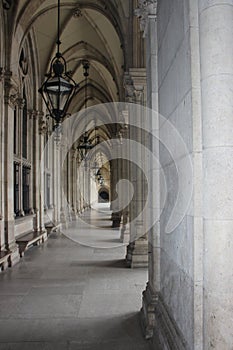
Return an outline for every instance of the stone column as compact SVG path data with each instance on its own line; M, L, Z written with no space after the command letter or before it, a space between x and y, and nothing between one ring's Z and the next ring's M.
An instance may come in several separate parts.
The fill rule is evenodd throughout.
M78 215L81 214L82 209L81 202L81 181L80 166L81 162L80 158L80 154L78 152L77 156L77 160L76 175L76 180L77 178L76 185L76 197L77 213Z
M0 170L1 168L0 177L0 250L4 250L5 248L5 243L4 224L3 218L4 212L4 179L3 175L4 161L4 136L2 132L0 135ZM0 126L1 130L4 130L4 78L4 72L3 68L0 67Z
M72 220L76 220L77 216L77 155L77 151L74 147L70 152L71 152L70 170L71 179L70 180L70 196L71 202L72 216Z
M66 150L66 146L64 142L63 138L61 139L60 152L59 168L60 178L60 188L58 189L60 197L60 205L61 203L60 210L60 221L66 228L68 216L67 218L68 211L67 204L67 157L65 157ZM62 165L62 160L64 160L64 161Z
M137 156L138 154L138 168L131 162L130 171L130 179L134 187L134 196L130 208L130 243L127 249L126 261L129 267L148 267L148 238L144 231L144 224L142 216L140 219L134 220L142 211L145 203L145 186L143 174L143 164L145 156L140 145L144 145L144 138L142 129L143 127L143 111L142 109L146 102L146 72L145 68L133 68L129 70L129 76L131 80L133 93L133 102L138 105L136 113L139 113L138 121L135 125L135 120L134 116L129 113L129 124L137 127L130 127L130 139L136 141L138 144ZM134 153L137 150L133 149ZM136 236L138 239L134 240Z
M40 194L38 205L39 203L39 231L42 232L46 232L44 220L45 202L44 198L45 190L45 185L44 178L45 180L44 173L44 156L43 158L44 152L44 141L45 135L47 132L47 124L42 115L41 117L40 115L39 126L38 146L39 166L38 173L40 185L40 191L39 196Z
M119 207L119 202L121 194L117 191L117 184L122 177L122 153L121 136L120 132L117 132L115 137L114 154L115 159L113 159L111 163L112 165L111 176L112 174L112 188L111 186L112 192L112 198L111 209L113 210L112 217L112 227L115 228L120 228L122 213L122 212Z
M110 161L111 169L111 180L110 178L111 184L111 205L110 207L112 211L112 218L111 216L112 222L112 227L115 228L119 228L120 226L121 217L119 212L118 211L118 206L117 201L118 195L116 190L116 186L118 181L118 161L117 159L113 159Z
M123 120L124 120L126 124L125 124L124 128L121 129L122 141L122 173L122 178L125 180L130 181L129 166L129 150L128 143L127 139L129 138L128 115L128 110L126 110L122 112L123 116ZM129 243L130 238L129 217L129 204L128 205L124 207L122 212L121 229L121 242L124 243ZM124 200L129 203L130 196L129 190L128 192L124 193Z
M143 3L139 1L139 8L137 8L135 12L139 16L140 20L141 29L144 33L144 37L146 42L146 56L147 78L147 107L150 108L150 117L148 121L151 124L146 126L152 132L152 137L146 147L148 147L157 159L159 159L159 129L158 103L157 64L157 33L156 10L156 1L144 1ZM145 336L148 339L153 336L155 325L156 327L155 314L156 306L160 290L160 230L159 221L148 230L149 270L149 280L146 289L143 293L143 303L141 313L143 328ZM152 200L149 206L149 216L146 220L153 220L154 216L159 217L160 205L160 182L159 169L154 169L149 180L153 189ZM153 160L148 159L149 162ZM148 165L151 167L152 163Z
M33 161L32 176L32 184L33 200L33 204L32 206L35 212L34 227L35 232L40 230L40 216L45 214L43 209L42 214L39 209L40 207L40 194L42 190L40 180L41 182L40 169L41 158L40 151L40 138L39 134L41 133L44 128L47 129L47 124L43 118L43 112L37 111L32 111L30 117L33 124L32 129L33 127L33 153L32 157Z
M233 101L232 97L233 85L233 47L232 43L233 31L233 8L231 0L220 1L213 0L211 1L199 1L199 22L200 44L201 78L202 112L203 147L203 165L204 177L203 181L204 253L204 349L216 349L227 350L232 349L233 340L232 323L233 280L232 273L233 259L232 240L233 218L232 212L233 204L233 188L232 184L233 160L233 140L232 136L233 124Z
M60 162L61 156L61 149L60 151L61 146L59 136L56 137L55 133L54 132L53 139L53 143L52 147L53 151L53 157L52 172L52 176L53 196L54 211L53 214L53 221L55 226L59 225L61 221L60 220L61 199L60 196L61 186L60 182L61 170L60 171L61 166Z
M14 137L14 109L17 101L18 95L18 89L17 84L14 80L12 76L11 72L6 72L4 81L5 85L4 88L5 92L4 97L4 164L4 204L4 218L5 240L5 248L13 253L12 254L11 259L13 264L19 261L19 257L18 248L15 241L14 222L14 202L13 193L14 189L13 166L13 143L12 141Z
M29 128L29 145L28 150L30 153L30 159L32 163L32 168L34 163L33 161L34 143L35 140L34 135L35 137L34 130L34 120L36 112L31 110L29 111L28 112L28 116L29 122L28 120ZM34 197L34 193L33 189L34 179L33 169L32 170L31 168L30 177L30 182L29 201L29 205L30 211L29 209L29 214L33 215L35 212L33 203Z

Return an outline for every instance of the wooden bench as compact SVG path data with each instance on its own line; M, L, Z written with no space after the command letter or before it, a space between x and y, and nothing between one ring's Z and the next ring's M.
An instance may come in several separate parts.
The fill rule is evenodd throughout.
M8 265L8 267L11 267L11 251L0 251L0 266L2 271L4 270L6 262Z
M30 232L16 239L16 243L17 243L19 247L19 253L21 258L23 256L25 251L32 245L36 246L37 245L44 243L45 237L43 236L47 233L41 232Z

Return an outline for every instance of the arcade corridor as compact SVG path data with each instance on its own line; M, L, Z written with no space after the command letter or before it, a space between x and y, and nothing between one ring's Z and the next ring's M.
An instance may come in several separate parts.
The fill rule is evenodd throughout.
M1 312L0 327L1 331L0 344L0 350L32 350L48 350L52 349L61 350L108 350L148 350L149 346L142 336L140 327L139 312L141 305L141 295L147 280L147 269L137 269L133 270L125 268L124 258L125 254L125 246L120 246L116 248L93 248L82 246L72 241L59 232L50 234L48 241L43 245L29 249L19 263L13 269L9 269L0 274L1 286L0 292L1 296L0 303ZM107 227L108 219L108 211L106 214L95 212L94 216L99 225ZM107 232L111 238L119 236L118 230L106 228L104 238ZM89 217L89 212L85 212L85 218Z

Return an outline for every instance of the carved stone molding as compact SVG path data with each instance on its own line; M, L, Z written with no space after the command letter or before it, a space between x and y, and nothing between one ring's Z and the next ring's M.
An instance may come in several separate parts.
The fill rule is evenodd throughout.
M17 97L16 101L15 101L17 106L18 106L19 109L23 109L25 105L25 100L21 97Z
M28 113L29 119L37 119L39 115L40 112L36 110L28 110Z
M73 16L74 18L78 18L82 17L82 12L80 8L78 7L74 9L76 10L73 11Z
M4 78L4 68L2 67L0 67L0 82L2 82Z
M12 5L12 0L2 0L3 8L6 10L10 10L10 9Z
M33 117L36 119L38 119L39 125L39 134L41 135L45 135L48 131L48 121L46 117L42 111L34 111L35 113Z
M18 85L16 81L13 79L12 74L11 72L7 71L4 74L4 87L5 91L4 98L6 104L13 108L17 105L18 101L19 97L20 98Z
M140 21L140 25L141 31L143 31L145 33L147 28L148 22L148 17L149 15L153 15L156 16L157 12L157 0L138 0L138 8L136 8L134 14L138 17Z
M134 87L132 79L130 75L126 73L124 77L124 83L125 93L126 101L129 102L133 102L134 98Z
M77 160L78 153L77 149L73 148L70 150L71 158L74 162L75 161Z
M39 134L41 135L45 135L47 133L48 127L48 123L47 119L45 119L42 115L39 119Z

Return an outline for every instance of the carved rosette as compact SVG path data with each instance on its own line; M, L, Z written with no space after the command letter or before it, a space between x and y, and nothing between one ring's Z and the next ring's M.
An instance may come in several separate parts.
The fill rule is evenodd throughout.
M138 8L135 9L135 15L139 18L140 22L140 29L145 33L146 33L148 24L148 16L152 15L156 16L157 12L157 0L138 0Z

